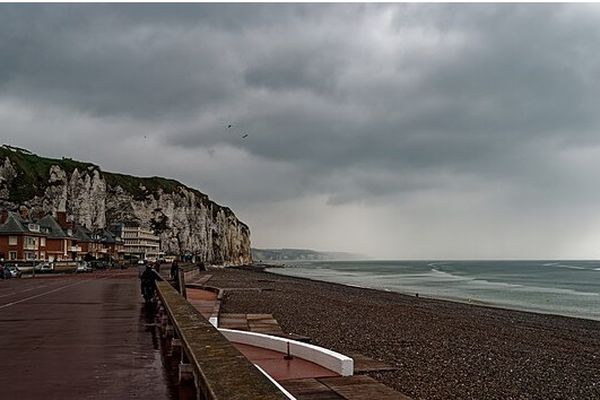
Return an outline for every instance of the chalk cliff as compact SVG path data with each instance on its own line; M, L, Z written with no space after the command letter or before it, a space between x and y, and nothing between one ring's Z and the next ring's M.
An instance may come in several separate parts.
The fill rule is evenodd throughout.
M102 228L121 222L131 223L153 229L160 238L163 251L176 254L187 252L199 255L205 262L217 264L242 264L251 262L250 231L247 225L237 219L232 211L209 200L208 196L176 181L157 177L141 178L105 172L95 165L64 158L59 160L40 157L25 150L3 145L0 149L0 208L27 207L33 217L64 210L73 217L75 222L91 229Z

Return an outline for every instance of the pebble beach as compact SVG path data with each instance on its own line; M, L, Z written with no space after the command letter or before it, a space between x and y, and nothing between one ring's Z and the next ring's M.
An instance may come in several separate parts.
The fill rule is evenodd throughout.
M262 288L260 292L228 291L221 311L228 313L272 313L284 331L310 337L314 343L345 354L359 353L397 367L394 371L369 373L372 377L415 399L600 399L600 321L588 320L458 303L277 275L271 273L237 269L211 269L209 285L224 288Z

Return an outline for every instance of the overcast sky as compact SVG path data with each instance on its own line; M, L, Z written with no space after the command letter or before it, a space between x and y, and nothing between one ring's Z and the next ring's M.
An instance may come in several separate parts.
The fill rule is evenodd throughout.
M476 258L600 258L600 5L460 5L456 4L352 5L13 5L2 4L0 10L0 141L29 149L41 155L93 161L107 171L171 177L207 193L214 201L229 206L251 227L254 247L292 247L361 253L378 258L464 259Z

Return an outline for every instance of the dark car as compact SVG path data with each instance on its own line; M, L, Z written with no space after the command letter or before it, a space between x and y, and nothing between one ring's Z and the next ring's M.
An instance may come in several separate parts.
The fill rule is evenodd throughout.
M5 265L4 267L5 271L5 275L7 270L11 278L19 278L22 276L22 272L17 266L13 265Z

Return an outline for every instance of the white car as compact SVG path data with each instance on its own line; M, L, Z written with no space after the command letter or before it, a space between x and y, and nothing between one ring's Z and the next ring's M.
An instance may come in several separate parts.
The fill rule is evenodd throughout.
M34 267L36 272L52 272L54 271L54 267L53 263L49 262L45 262L41 264L39 264Z
M76 273L80 273L91 272L94 270L92 268L87 261L83 261L79 263L76 270Z

